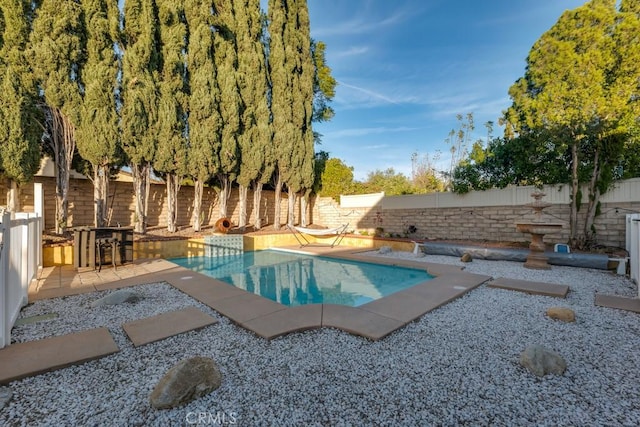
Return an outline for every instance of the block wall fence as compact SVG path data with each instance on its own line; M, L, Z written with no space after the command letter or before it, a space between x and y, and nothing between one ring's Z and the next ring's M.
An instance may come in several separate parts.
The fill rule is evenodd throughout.
M384 233L403 236L411 225L417 230L408 237L415 239L452 239L521 242L529 241L529 236L516 231L515 222L532 220L532 209L526 205L534 200L529 196L537 189L528 186L468 193L464 195L437 193L425 195L385 196L381 193L355 196L341 196L339 203L330 198L318 197L311 201L308 223L332 227L347 223L352 231L371 234L378 228L382 228ZM599 245L625 248L625 216L630 213L640 213L640 178L619 182L601 198L600 214L596 218L595 226ZM564 243L569 237L570 189L565 185L543 187L546 196L544 200L552 205L543 211L547 220L564 224L562 231L545 237L547 243ZM91 181L86 179L71 179L69 199L69 227L93 225L93 189ZM133 183L124 181L111 181L109 191L109 225L133 226L134 214ZM148 227L165 227L167 210L164 184L152 184L150 190ZM55 218L55 178L36 177L35 181L43 184L45 230L53 229ZM179 197L178 227L189 227L192 211L193 187L182 186ZM213 226L219 218L217 195L213 189L205 188L203 199L204 213L203 226ZM274 222L274 192L264 190L261 211L264 226ZM21 188L20 198L24 212L33 210L33 185L26 185ZM239 210L237 189L233 190L228 206L229 217L234 224L238 223ZM284 192L281 204L281 224L286 223L287 207L287 196ZM253 196L248 192L248 223L253 223ZM0 181L0 191L7 192L7 181ZM296 206L296 218L300 216L299 201ZM584 204L579 212L580 216L587 209Z

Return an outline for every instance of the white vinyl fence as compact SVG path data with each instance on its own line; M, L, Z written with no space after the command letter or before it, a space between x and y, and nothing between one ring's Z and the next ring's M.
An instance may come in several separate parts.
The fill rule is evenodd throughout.
M0 349L11 343L10 333L22 307L28 303L28 286L36 276L41 263L42 255L42 218L40 214L32 213L15 213L12 220L10 212L3 212L1 217L0 230Z
M639 298L640 296L640 214L630 214L626 216L626 249L629 253L630 271L630 276L639 286Z

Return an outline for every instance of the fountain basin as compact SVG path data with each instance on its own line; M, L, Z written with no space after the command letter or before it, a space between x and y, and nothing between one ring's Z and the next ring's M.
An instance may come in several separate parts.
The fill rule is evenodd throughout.
M563 225L562 223L539 223L532 222L528 223L516 223L517 231L524 233L537 234L543 235L548 234L552 234L562 229Z

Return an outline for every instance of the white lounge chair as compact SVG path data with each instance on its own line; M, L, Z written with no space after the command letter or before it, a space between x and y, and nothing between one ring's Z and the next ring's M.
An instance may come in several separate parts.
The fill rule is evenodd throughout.
M347 232L348 223L347 223L334 228L324 229L310 228L287 225L302 248L312 243L304 236L305 234L313 236L329 236L336 235L333 241L330 245L332 248L341 242Z

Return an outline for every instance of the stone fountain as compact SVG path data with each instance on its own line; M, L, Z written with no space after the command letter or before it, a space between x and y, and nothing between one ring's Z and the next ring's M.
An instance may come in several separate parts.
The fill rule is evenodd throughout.
M526 205L531 207L534 212L534 217L532 221L528 222L520 222L516 223L516 227L519 232L531 234L530 252L524 265L526 268L535 269L550 269L548 262L548 258L545 254L545 246L543 238L545 234L552 234L563 228L563 223L546 222L543 218L541 210L552 205L541 200L547 194L537 191L531 194L535 201Z

